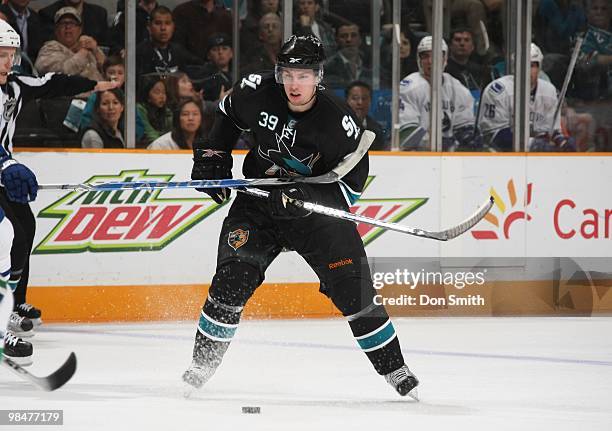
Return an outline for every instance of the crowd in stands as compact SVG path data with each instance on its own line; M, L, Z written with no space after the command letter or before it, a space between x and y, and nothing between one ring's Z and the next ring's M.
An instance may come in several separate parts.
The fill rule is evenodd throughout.
M203 139L209 130L217 103L231 89L234 54L232 36L233 17L230 0L138 0L136 12L136 65L137 71L136 148L186 148L196 139ZM561 89L578 36L583 36L584 40L561 113L561 126L566 135L574 137L578 151L612 150L612 138L612 33L610 23L610 0L533 0L533 40L544 54L539 76L552 83L557 91ZM381 135L375 149L390 149L388 113L379 109L390 97L392 62L392 0L381 0L381 39L372 40L371 2L364 0L293 0L293 32L298 35L314 35L321 40L326 54L324 84L346 99L364 125ZM104 77L124 81L125 33L125 0L117 0L115 11L84 0L43 1L40 5L27 0L3 0L0 6L0 19L5 19L20 33L22 44L20 71L37 75L52 72L75 74L98 80ZM506 65L505 0L452 0L446 3L451 30L444 35L448 46L445 72L460 82L473 95L476 118L481 93L487 85L511 70ZM91 147L125 147L123 117L125 111L124 90L97 95L85 94L77 96L83 103L67 99L25 107L15 139L16 145L61 145ZM241 0L238 73L245 74L272 68L282 42L284 0ZM418 43L432 30L431 0L401 0L400 80L419 71ZM372 64L372 46L380 49L380 65ZM75 106L82 111L75 124L74 112Z

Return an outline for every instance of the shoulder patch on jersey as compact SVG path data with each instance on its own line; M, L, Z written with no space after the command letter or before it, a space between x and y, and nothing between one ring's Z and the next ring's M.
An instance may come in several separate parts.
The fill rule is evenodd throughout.
M407 86L411 84L412 82L412 80L408 79L402 79L400 82L400 86Z
M503 93L505 91L505 87L504 86L501 82L497 81L496 81L492 83L490 87L490 91L495 92L493 93L499 94Z

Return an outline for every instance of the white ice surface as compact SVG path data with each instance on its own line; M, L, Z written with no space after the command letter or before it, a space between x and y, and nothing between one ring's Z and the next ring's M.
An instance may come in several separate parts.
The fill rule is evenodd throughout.
M359 351L344 320L243 321L219 371L204 388L189 399L183 399L180 377L190 361L195 323L68 325L44 325L32 340L35 347L35 364L28 369L38 375L47 375L63 361L71 349L78 357L78 371L66 386L52 393L41 392L3 368L0 372L0 400L2 409L64 409L63 427L0 427L4 429L119 430L219 431L224 430L419 430L566 430L577 431L612 430L612 317L592 318L442 318L394 319L407 363L421 381L419 404L399 396L372 368L364 354ZM261 414L242 414L242 406L261 407Z

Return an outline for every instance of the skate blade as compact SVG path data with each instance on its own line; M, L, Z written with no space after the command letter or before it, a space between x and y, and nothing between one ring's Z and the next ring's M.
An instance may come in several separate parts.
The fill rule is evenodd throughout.
M194 394L197 390L198 389L186 382L183 382L183 397L186 399L190 399Z
M27 367L32 365L33 363L32 356L24 357L16 357L6 356L7 358L11 360L15 363L22 367ZM0 359L1 361L1 357L0 355Z
M191 397L202 385L193 384L196 383L191 379L187 372L182 376L183 390L183 396L187 399Z
M8 328L8 331L13 333L16 336L20 338L30 338L34 336L35 332L33 328L31 330L27 331L23 331L18 329L16 330L13 328Z
M43 322L41 318L33 318L35 319L30 319L34 326L34 327L38 327L38 326L42 325Z
M418 395L418 391L416 387L409 392L408 393L407 395L417 402L421 401L420 400Z

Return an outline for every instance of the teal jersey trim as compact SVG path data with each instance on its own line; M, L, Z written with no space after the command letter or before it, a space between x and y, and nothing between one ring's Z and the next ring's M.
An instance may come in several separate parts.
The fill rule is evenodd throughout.
M208 316L201 312L199 323L199 328L204 335L208 335L211 339L229 341L233 338L237 328L237 325L222 324L213 320Z
M349 206L353 205L360 197L361 193L355 191L350 188L347 184L340 180L339 183L341 191L347 202Z
M364 336L364 338L357 338L357 341L360 347L365 351L369 351L374 350L383 346L387 344L391 339L395 337L395 331L392 322L389 320L386 324L382 326L376 331L370 335Z

